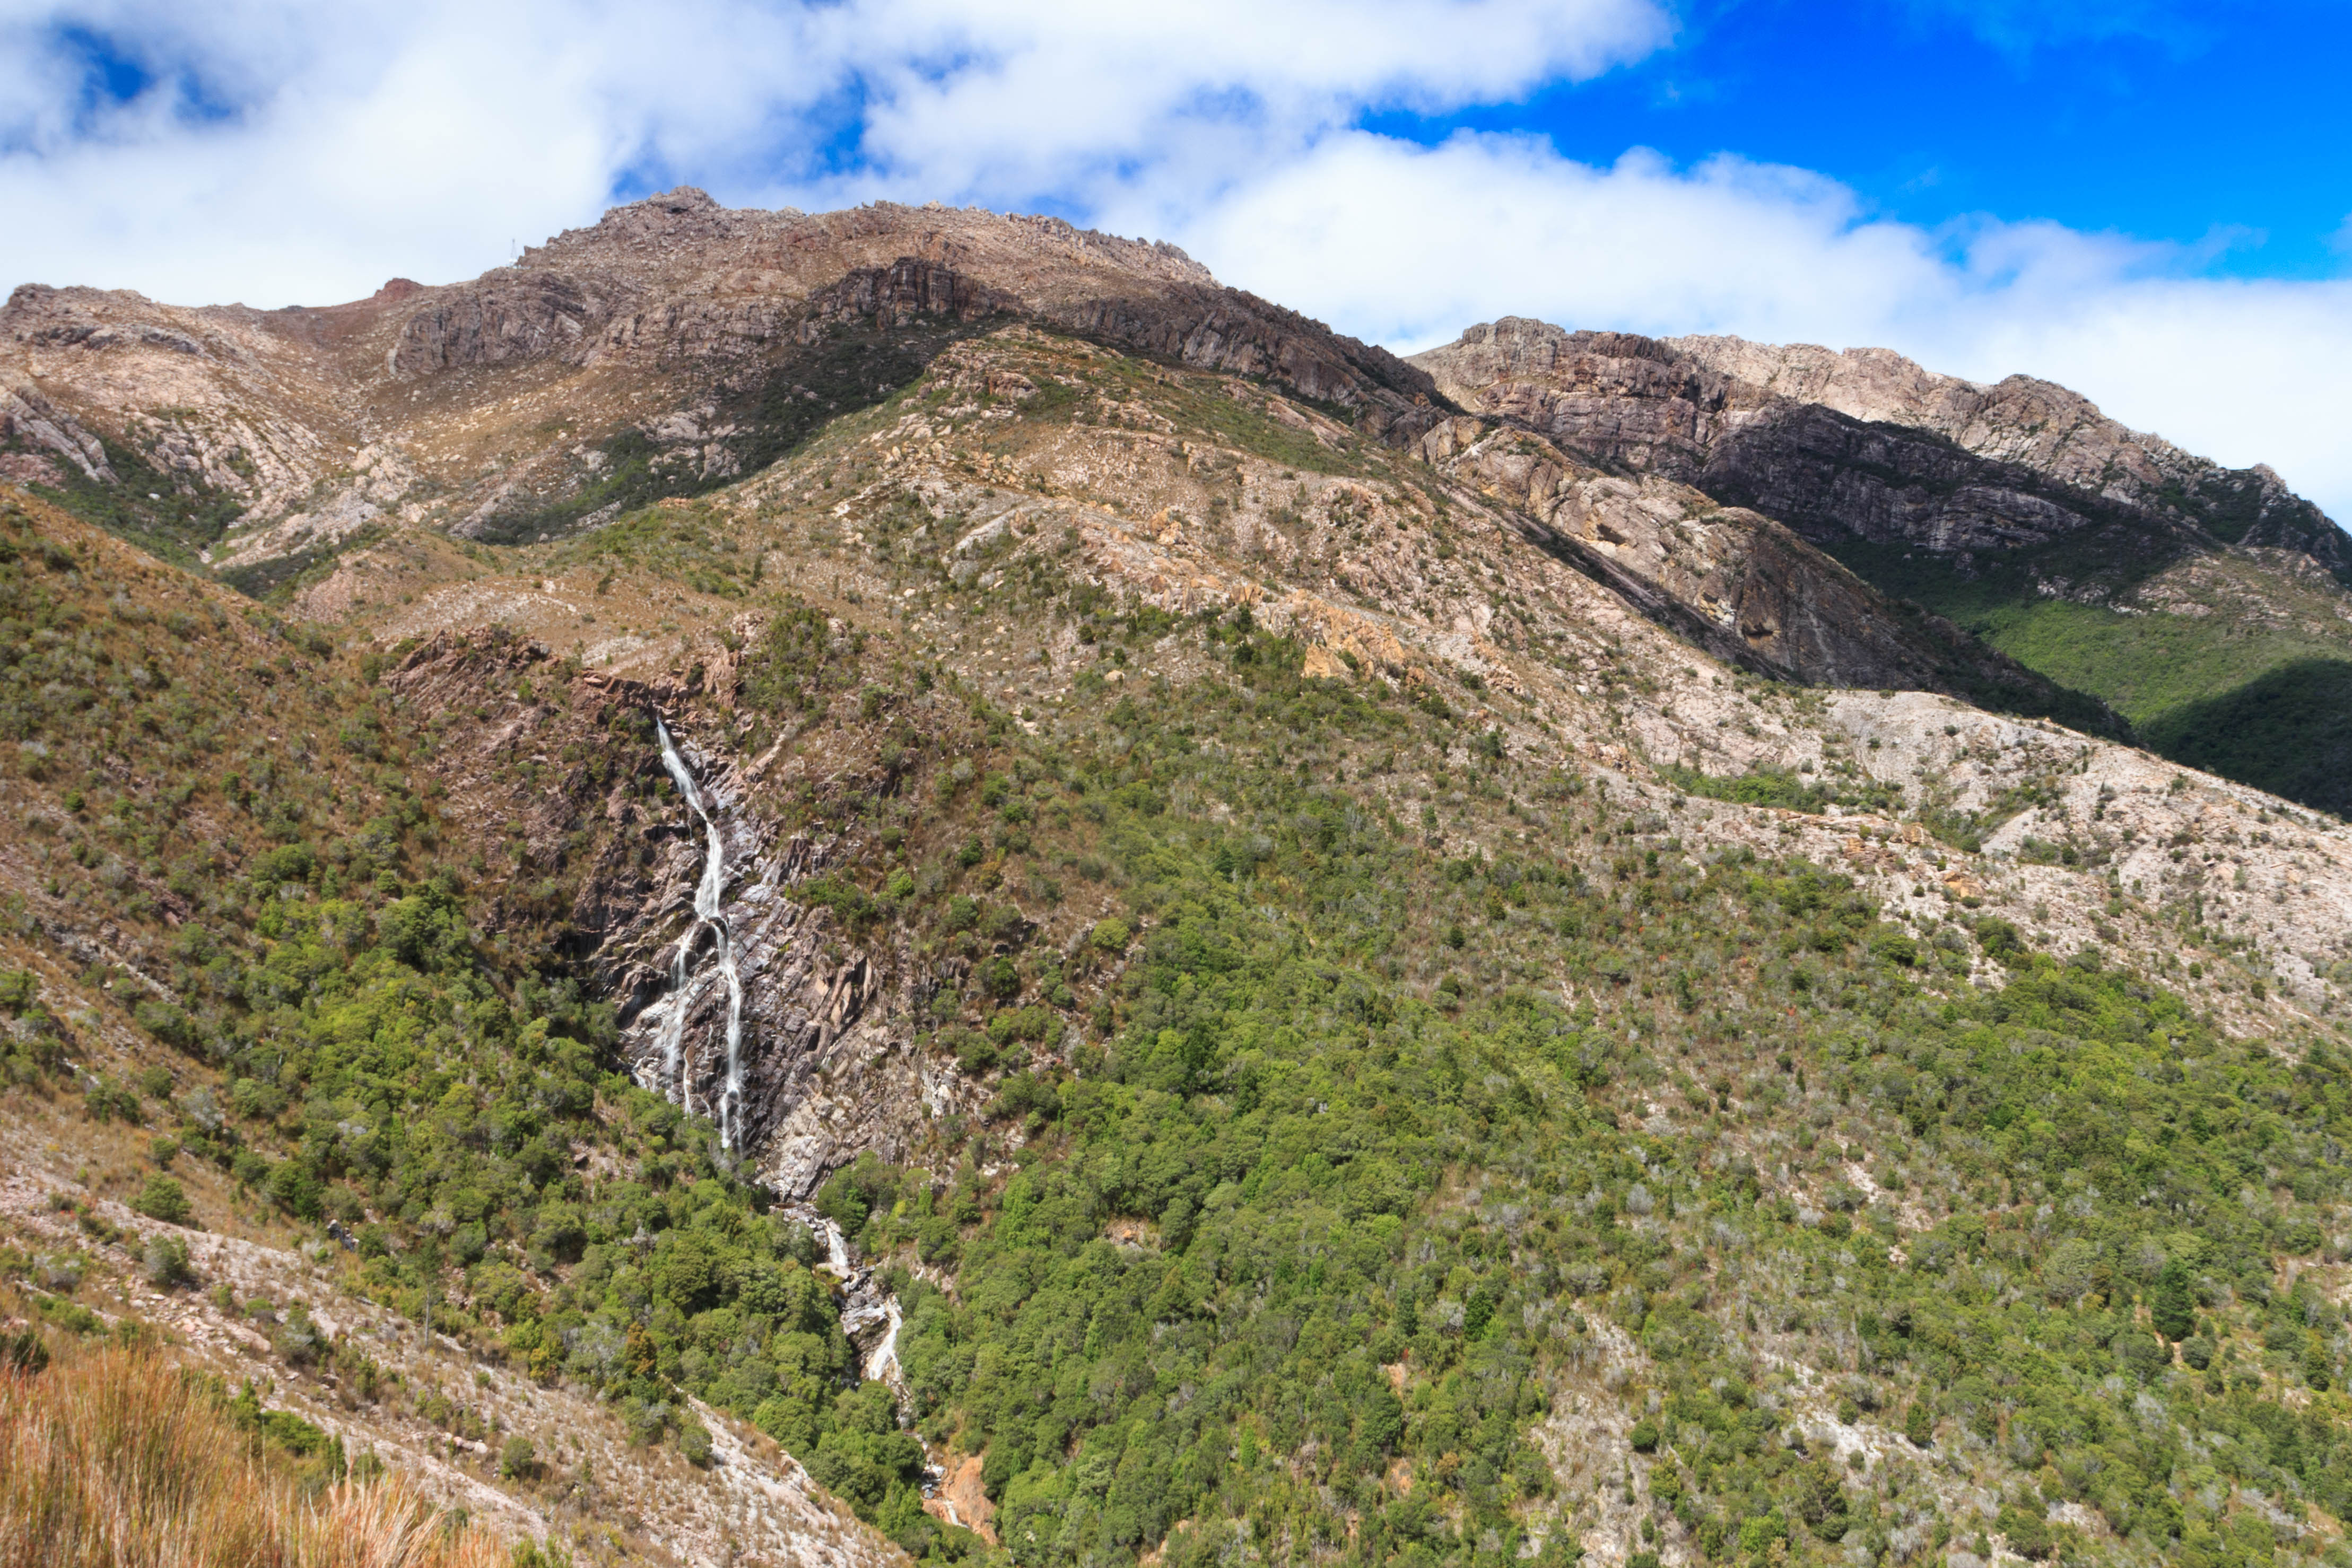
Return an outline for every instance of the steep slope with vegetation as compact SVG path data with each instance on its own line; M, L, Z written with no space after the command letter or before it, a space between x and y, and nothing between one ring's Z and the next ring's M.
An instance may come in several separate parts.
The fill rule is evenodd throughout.
M161 1321L250 1378L247 1350L304 1390L338 1443L406 1455L441 1502L499 1507L500 1534L604 1533L658 1483L600 1495L585 1454L603 1447L607 1480L632 1481L631 1448L668 1435L690 1461L708 1464L714 1437L675 1384L684 1323L577 1331L548 1290L592 1237L648 1225L669 1239L646 1264L658 1275L681 1256L785 1319L829 1373L848 1365L834 1300L805 1270L820 1258L807 1230L771 1215L767 1195L710 1160L674 1108L612 1072L613 1011L564 973L550 929L523 900L467 887L478 858L449 831L415 763L434 746L434 727L372 689L383 665L171 571L33 500L0 505L0 613L7 617L10 833L0 858L11 1156L16 1245L0 1251L11 1305L70 1332ZM578 1464L568 1484L517 1504L484 1486L543 1479L530 1443L485 1446L482 1386L449 1396L446 1349L510 1362L523 1407L531 1383L572 1363L605 1402L564 1433ZM769 1521L781 1541L842 1532L814 1502ZM331 1273L287 1250L304 1236L324 1239ZM354 1501L392 1525L404 1501ZM355 1302L391 1310L362 1336ZM593 1271L578 1286L592 1306L605 1299ZM880 1554L850 1533L847 1562Z
M1611 545L1696 604L1772 526L1437 417L1410 443L1286 388L1028 322L973 321L872 403L823 421L762 471L521 546L394 527L264 610L28 499L0 512L1 735L7 1061L0 1292L22 1388L56 1375L74 1340L144 1332L223 1379L225 1407L302 1487L379 1465L486 1531L580 1560L1569 1563L2345 1563L2347 1460L2352 833L2286 803L2078 732L1927 691L1788 686L1685 641L1560 537ZM881 355L938 323L848 322ZM736 1039L715 968L721 934L743 992ZM663 764L656 718L696 784L708 828ZM1718 597L1740 639L1759 602Z
M2047 549L1975 563L1962 574L1937 557L1856 543L1833 552L1891 595L1927 605L2059 684L2100 694L2159 753L2342 816L2352 810L2345 782L2352 763L2352 596L2309 561L2281 552L2214 553L2191 557L2134 577L2122 594L2088 602L2046 592L2045 584L2076 567L2083 552Z
M1882 591L1947 618L2054 683L2108 704L2161 753L2343 816L2348 808L2344 670L2352 650L2352 540L2265 468L2232 471L2114 423L2075 393L2019 375L1988 387L1931 374L1889 352L1756 344L1727 337L1655 340L1506 318L1413 359L1465 406L1544 435L1594 462L1667 476L1786 524Z

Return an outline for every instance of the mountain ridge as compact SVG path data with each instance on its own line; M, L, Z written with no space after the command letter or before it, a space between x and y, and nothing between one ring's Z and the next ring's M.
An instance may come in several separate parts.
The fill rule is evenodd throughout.
M959 322L1009 307L1190 362L1273 376L1307 395L1371 411L1373 426L1413 422L1427 381L1391 356L1215 281L1177 249L1079 231L1061 220L887 205L831 215L738 212L684 188L625 206L467 283L384 289L366 300L323 308L162 307L129 293L19 287L0 316L12 400L5 436L34 464L63 458L84 480L100 478L87 454L110 438L175 491L152 498L147 527L233 564L332 547L380 517L478 529L520 492L577 490L598 465L473 400L438 408L415 384L424 373L462 370L506 387L505 407L561 395L600 438L653 425L656 446L699 481L739 471L744 458L696 423L717 418L739 441L778 421L768 408L826 325L846 320ZM830 366L834 407L919 367L920 357L858 370ZM214 500L239 508L240 536L220 539Z
M2164 749L2340 813L2352 805L2338 776L2352 742L2337 692L2352 647L2352 540L2265 468L2231 471L2106 419L2080 395L2021 375L1987 386L1934 374L1888 351L1759 345L1731 338L1646 339L1507 318L1416 356L1460 402L1608 463L1665 475L1783 522L1885 592L1943 616L2061 685L2110 704ZM2237 752L2210 738L2231 732L2252 737Z
M2074 491L2197 521L2231 513L2214 536L2224 543L2302 549L2339 575L2352 563L2352 543L2311 503L2294 494L2266 465L2234 471L2108 418L2079 393L2035 377L2015 374L1990 385L1935 373L1888 349L1832 350L1811 344L1766 345L1734 336L1643 337L1616 332L1572 332L1523 317L1468 328L1456 342L1413 356L1428 365L1445 365L1449 384L1475 398L1498 380L1552 379L1591 376L1597 366L1584 360L1630 359L1695 367L1712 375L1629 389L1639 399L1665 399L1656 446L1687 443L1705 471L1706 450L1738 435L1742 423L1769 419L1780 405L1820 407L1865 425L1895 425L1940 435L1968 453L2052 479Z

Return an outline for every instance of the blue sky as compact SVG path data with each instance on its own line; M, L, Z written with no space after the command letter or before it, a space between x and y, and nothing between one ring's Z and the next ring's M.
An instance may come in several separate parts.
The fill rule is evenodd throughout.
M1934 5L1896 0L1705 0L1678 6L1675 43L1588 83L1547 87L1520 102L1468 107L1445 116L1373 114L1367 124L1423 142L1454 128L1541 131L1570 157L1601 163L1639 143L1686 163L1722 152L1829 173L1853 189L1878 213L1930 226L1985 215L2113 231L2203 250L2203 268L2226 275L2303 278L2344 275L2352 182L2352 7L2345 5Z
M364 295L389 276L468 277L617 200L689 182L731 204L826 208L879 197L1039 211L1182 244L1226 279L1406 352L1507 312L1583 326L1890 347L1974 380L2032 373L2079 388L2120 419L2235 465L2267 461L2340 518L2352 517L2352 247L2350 5L2112 0L1195 0L1181 8L1003 0L666 0L657 25L607 0L0 0L0 279L130 287L174 302L319 303Z

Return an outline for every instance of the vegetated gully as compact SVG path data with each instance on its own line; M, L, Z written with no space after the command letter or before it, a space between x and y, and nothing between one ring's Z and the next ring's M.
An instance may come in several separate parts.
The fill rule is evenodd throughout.
M742 1093L742 986L730 930L720 907L727 879L724 839L695 777L658 713L654 721L664 765L705 833L707 850L693 901L694 920L679 938L671 966L671 990L657 1034L663 1083L658 1088L691 1112L690 1076L684 1059L684 1029L696 1003L709 982L709 971L695 964L706 931L711 934L717 973L728 988L725 1082L716 1110L722 1150L735 1152ZM826 1268L842 1279L850 1295L850 1311L844 1320L865 1319L857 1327L881 1326L884 1333L864 1361L865 1377L898 1382L895 1346L902 1312L895 1295L872 1292L867 1274L852 1264L843 1235L831 1219L811 1212L803 1216L827 1247Z

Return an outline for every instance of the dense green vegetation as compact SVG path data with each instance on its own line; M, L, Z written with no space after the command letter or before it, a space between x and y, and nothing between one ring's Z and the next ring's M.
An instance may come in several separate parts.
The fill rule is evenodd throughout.
M640 568L692 588L695 592L733 599L745 598L758 580L759 553L743 550L730 531L715 524L706 506L680 505L646 508L552 548L547 557L548 569L558 571L590 565L608 574Z
M0 973L16 1080L169 1136L172 1160L214 1163L247 1205L351 1237L350 1285L532 1371L599 1390L640 1439L709 1457L685 1394L753 1422L918 1556L1024 1564L1329 1561L1565 1564L1601 1530L1716 1563L1903 1562L2000 1535L2025 1555L2241 1568L2351 1560L2330 1524L2352 1507L2346 1325L2315 1268L2344 1261L2352 1058L2334 1034L2234 1042L2155 975L2092 951L2061 965L1998 918L1895 919L1821 866L1685 844L1692 802L1612 797L1604 782L1516 756L1473 703L1302 676L1304 649L1236 616L1180 618L1118 605L1032 558L970 612L1072 626L1129 678L1085 680L1035 733L908 648L771 594L715 529L689 515L671 536L642 519L602 542L617 563L723 580L772 614L742 657L730 732L748 755L781 739L810 758L782 825L856 823L861 851L799 890L842 930L940 978L913 1025L987 1086L986 1111L937 1123L927 1165L860 1158L816 1200L901 1301L905 1398L866 1382L814 1240L725 1160L709 1130L618 1072L613 1019L564 963L560 917L594 836L491 887L479 844L451 844L421 763L497 697L562 712L561 668L521 675L501 638L473 649L480 704L417 714L325 645L128 580L122 560L48 543L16 517L0 565L0 731L12 768L58 800L37 847L63 905L134 924L168 957L169 1003L117 976L125 1015L197 1071L129 1083L76 1079L30 972ZM615 710L564 772L670 813L642 718ZM979 1459L999 1545L937 1523L919 1506L924 1450ZM1816 810L1851 777L1668 773L1686 795ZM1179 647L1208 673L1171 686L1144 664L1150 647ZM1870 1462L1845 1462L1859 1427L1883 1439ZM268 735L238 721L278 691Z
M1547 1412L1621 1367L1615 1396L1656 1414L1634 1428L1630 1491L1712 1558L1916 1551L1997 1529L2033 1551L2091 1551L2095 1539L2043 1521L2048 1505L2080 1501L2137 1553L2220 1563L2276 1554L2273 1528L2216 1482L2344 1507L2341 1313L2273 1262L2327 1246L2318 1221L2345 1195L2340 1151L2351 1080L2333 1047L2236 1047L2142 975L2035 957L2002 921L1902 928L1810 865L1685 856L1665 821L1494 754L1460 785L1461 810L1577 849L1454 858L1378 794L1306 779L1381 779L1453 738L1431 710L1297 677L1297 648L1241 627L1204 626L1233 678L1112 702L1061 746L1003 727L945 795L995 819L950 852L910 847L916 872L835 900L848 920L903 919L950 952L984 930L1014 947L1002 979L982 965L940 1023L940 1044L999 1079L996 1103L952 1173L860 1164L828 1186L824 1206L885 1269L908 1310L899 1345L921 1433L940 1449L980 1453L1006 1552L1040 1564L1143 1552L1463 1559L1568 1551L1594 1498L1561 1492L1543 1452ZM1118 887L1128 912L1077 956L1027 952L994 899L1070 872ZM1858 1473L1827 1464L1791 1410L1791 1360L1833 1371L1842 1412L1898 1425L1919 1461ZM785 720L860 688L856 648L789 617L747 681ZM803 1387L761 1401L761 1425L818 1453L870 1415ZM1927 1467L1946 1455L1993 1483L1990 1503L1948 1502ZM844 1482L889 1521L914 1517L885 1465ZM953 1268L952 1292L914 1273Z
M2179 705L2147 721L2141 731L2148 745L2177 761L2244 781L2287 798L2318 805L2344 815L2352 813L2345 780L2352 776L2352 658L2300 658L2282 662L2217 695Z
M92 479L60 457L19 435L0 439L0 452L46 462L58 476L58 483L32 483L32 493L160 558L201 572L200 552L224 536L244 510L239 499L154 467L133 447L110 440L100 441L106 460L118 483Z
M1668 783L1690 794L1749 805L1766 806L1817 814L1832 804L1855 804L1825 782L1816 782L1787 770L1759 769L1734 776L1711 775L1675 764L1660 771Z

